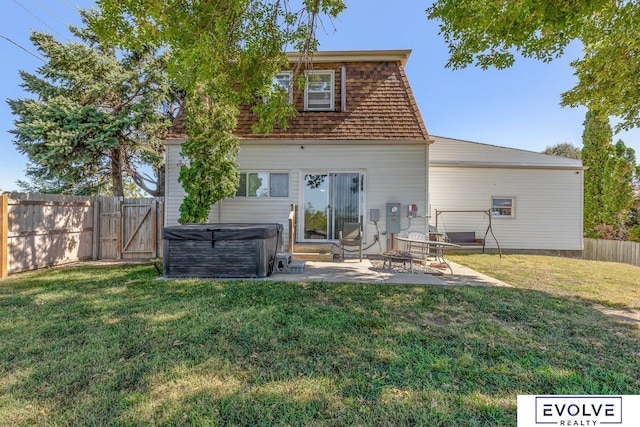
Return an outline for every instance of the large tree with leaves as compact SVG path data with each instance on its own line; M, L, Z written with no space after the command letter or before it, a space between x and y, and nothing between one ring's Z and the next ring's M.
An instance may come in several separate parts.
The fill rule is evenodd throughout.
M30 182L22 183L25 187L45 191L82 194L112 194L121 197L128 182L132 182L151 195L164 196L164 148L161 139L171 123L179 94L171 84L166 72L167 55L145 46L134 49L117 50L108 44L101 44L90 30L74 28L73 32L80 41L61 44L48 34L32 33L31 40L45 59L45 64L37 69L36 73L20 72L23 89L36 97L8 100L11 110L16 116L14 132L17 149L29 157L27 172Z
M551 146L547 146L542 152L543 154L561 156L569 158L577 159L581 159L581 149L577 147L570 143L564 142Z
M514 62L516 53L547 62L562 55L569 44L574 41L580 42L583 48L583 57L571 63L578 78L577 85L562 95L562 104L570 106L583 105L608 116L618 116L621 120L618 128L626 129L640 125L640 32L640 3L636 0L600 0L578 1L556 0L436 0L427 10L428 18L441 20L440 29L450 50L449 67L460 68L473 64L483 68L494 67L501 69L511 66Z
M288 48L308 53L316 49L315 29L322 16L335 17L345 6L342 0L301 0L297 11L289 0L189 0L122 0L118 1L98 0L101 16L92 23L93 28L105 39L130 48L147 45L165 46L173 53L169 68L171 75L187 92L185 129L189 138L182 146L182 153L189 161L181 169L179 179L187 195L181 207L181 222L206 222L211 206L217 201L234 195L239 181L236 156L240 146L234 133L238 111L242 104L252 105L260 120L255 130L268 133L276 122L282 124L295 112L287 102L286 95L272 84L273 76L288 64L284 51Z

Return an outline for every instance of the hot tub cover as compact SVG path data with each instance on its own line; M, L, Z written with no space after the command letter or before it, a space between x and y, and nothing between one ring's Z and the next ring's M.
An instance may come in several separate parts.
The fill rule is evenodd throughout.
M231 278L259 278L269 276L273 271L277 251L280 244L283 228L282 224L273 223L269 224L251 223L238 224L234 223L211 223L209 224L195 224L165 227L163 233L163 264L165 277Z
M191 224L176 226L165 227L163 233L163 239L168 240L213 241L267 239L278 235L282 230L282 224L225 224L211 223L209 224Z

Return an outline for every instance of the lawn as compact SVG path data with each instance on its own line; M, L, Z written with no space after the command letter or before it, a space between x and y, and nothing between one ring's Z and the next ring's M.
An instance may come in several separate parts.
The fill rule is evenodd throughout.
M117 267L90 267L64 268L14 276L0 283L0 425L241 425L394 426L398 425L461 426L515 426L517 394L637 394L640 389L640 336L636 326L617 323L593 308L589 298L577 298L529 289L474 287L422 287L375 285L188 280L163 282L150 264Z
M496 255L474 254L472 255L452 255L447 257L473 269L506 282L520 289L536 290L562 297L574 297L611 307L622 307L640 310L640 267L625 264L608 262L596 262L587 260L548 256L522 255L506 255L501 258Z

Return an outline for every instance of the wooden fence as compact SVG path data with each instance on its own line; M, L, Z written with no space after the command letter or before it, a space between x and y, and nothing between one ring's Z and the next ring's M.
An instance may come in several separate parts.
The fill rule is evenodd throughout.
M640 266L640 243L635 242L611 240L593 239L585 238L584 243L583 258L590 260L617 262Z
M160 199L127 199L111 197L99 198L73 196L30 194L0 195L0 279L10 274L82 260L91 259L152 258L162 253L161 229L163 224L164 202Z

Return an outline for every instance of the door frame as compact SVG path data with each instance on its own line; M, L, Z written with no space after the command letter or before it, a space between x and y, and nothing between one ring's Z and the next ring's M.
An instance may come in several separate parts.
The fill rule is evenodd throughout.
M363 180L362 193L360 211L360 215L363 219L363 236L366 236L367 220L366 200L367 188L367 176L366 169L325 169L316 168L312 169L303 169L299 171L299 205L302 209L299 209L296 234L296 242L307 243L318 243L337 242L337 239L304 239L304 218L306 202L305 199L305 176L311 174L316 175L347 174L349 173L361 175ZM329 185L329 191L331 191L331 185ZM328 197L332 196L329 193Z

